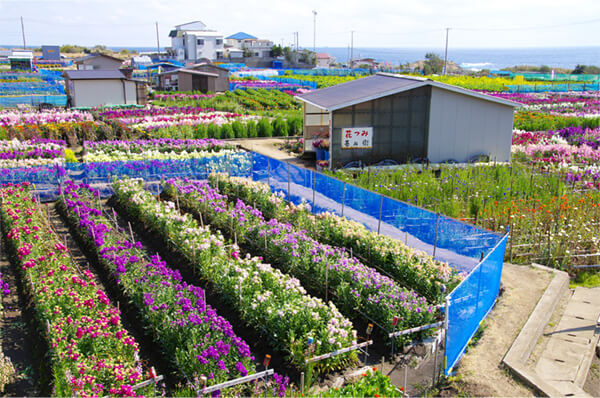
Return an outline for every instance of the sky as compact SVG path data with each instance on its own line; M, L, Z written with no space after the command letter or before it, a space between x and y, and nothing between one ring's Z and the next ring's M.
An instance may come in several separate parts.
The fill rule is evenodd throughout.
M21 20L23 16L27 45L64 44L151 47L156 45L156 21L159 26L160 48L170 45L169 30L178 24L199 20L226 36L241 31L272 40L278 44L290 45L293 41L293 32L299 32L300 47L313 48L313 9L316 13L316 47L348 47L354 30L354 47L388 47L443 48L447 26L449 29L449 46L456 48L506 48L599 46L600 40L600 0L505 0L501 1L489 0L332 0L276 1L236 0L218 1L180 0L0 0L0 44L22 45Z

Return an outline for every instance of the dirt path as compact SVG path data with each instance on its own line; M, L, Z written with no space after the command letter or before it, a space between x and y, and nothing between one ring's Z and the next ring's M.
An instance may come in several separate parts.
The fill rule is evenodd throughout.
M4 309L0 323L3 354L10 359L15 369L15 375L11 382L5 386L4 395L9 396L36 396L40 394L38 383L39 379L38 365L41 359L36 353L36 348L32 342L36 340L30 336L31 329L28 325L26 317L22 310L26 304L19 299L17 281L9 262L6 254L3 249L0 253L0 268L3 278L10 286L10 294L1 298Z
M311 169L315 169L314 161L303 160L289 152L279 149L279 144L286 140L286 138L262 138L258 139L240 139L233 141L238 144L244 149L256 152L272 158L286 162L290 162L291 164Z
M455 388L469 396L534 396L533 392L512 377L501 365L501 361L530 315L546 288L552 277L550 273L532 267L514 265L505 263L502 275L502 284L504 292L486 322L487 326L481 339L475 346L470 348L460 362L457 371L458 379L455 383Z

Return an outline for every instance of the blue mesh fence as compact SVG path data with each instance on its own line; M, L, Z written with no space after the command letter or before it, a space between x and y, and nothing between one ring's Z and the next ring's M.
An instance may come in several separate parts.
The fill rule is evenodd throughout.
M255 153L238 153L225 156L183 160L158 160L98 163L79 163L23 169L0 169L0 183L28 181L35 184L42 200L55 200L58 194L58 186L62 180L68 178L78 182L86 182L101 190L102 196L106 197L112 194L111 184L114 178L125 177L143 178L152 192L158 192L160 181L173 177L184 177L205 180L212 171L223 172L235 176L250 177L254 180L268 183L274 192L281 192L282 196L297 204L303 202L308 202L317 213L328 211L364 224L367 228L406 242L408 246L434 254L436 259L448 262L468 276L449 296L448 327L444 369L447 375L462 355L467 344L493 306L498 293L507 237L496 234L435 213L343 182L334 178Z
M444 365L445 375L449 375L463 354L469 341L478 329L481 322L493 307L499 290L504 256L508 234L499 241L496 246L453 292L449 296L448 327L446 339L446 351Z

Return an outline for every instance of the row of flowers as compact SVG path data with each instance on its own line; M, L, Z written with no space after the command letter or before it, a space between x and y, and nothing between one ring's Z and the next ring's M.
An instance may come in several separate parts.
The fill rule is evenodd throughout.
M241 255L236 245L227 245L220 234L211 233L208 227L201 226L191 215L179 213L173 202L159 202L135 180L122 180L114 183L116 198L132 217L155 231L175 250L187 259L203 277L207 279L221 292L223 299L227 300L238 312L247 325L259 333L292 364L301 369L305 367L305 358L333 351L356 343L356 334L350 321L341 315L334 305L308 295L297 279L284 274L265 263L259 258ZM355 358L354 354L345 354L324 361L319 364L330 369L341 368Z
M171 94L163 93L157 93L153 95L153 99L162 100L182 100L189 99L193 100L214 98L218 94L198 94L176 93Z
M323 244L310 237L306 231L295 227L288 223L283 223L274 218L267 221L259 210L238 199L234 204L228 204L225 196L205 182L182 180L167 180L165 193L177 199L196 212L200 213L216 227L233 235L264 255L266 259L279 264L283 270L292 274L324 296L330 291L332 298L345 314L356 319L361 319L359 312L365 313L368 317L389 330L425 324L433 320L435 308L429 305L425 299L413 291L403 288L390 278L363 264L356 258L349 255L344 249Z
M37 320L41 328L45 329L50 352L49 358L53 374L52 384L54 389L53 394L60 396L94 396L113 395L136 396L133 386L144 378L138 355L138 344L122 326L119 310L112 305L104 292L94 280L94 275L88 270L80 271L70 256L68 250L50 228L45 213L30 193L30 185L24 184L4 186L0 190L3 228L7 233L9 251L20 272L24 288L31 296Z
M89 162L102 162L125 161L163 160L179 160L196 159L218 157L223 157L238 152L232 149L228 149L215 152L211 152L202 150L178 151L174 151L166 152L158 150L147 150L140 152L124 152L120 150L108 151L100 151L89 152L84 155L84 161Z
M0 112L0 127L29 124L35 124L58 123L71 122L92 121L93 117L91 113L71 110L47 110L43 111L27 110L5 110Z
M127 236L116 229L95 204L99 192L83 184L78 185L68 181L64 189L62 202L74 229L80 228L80 235L100 262L113 273L115 279L126 296L135 306L146 329L151 330L164 355L180 373L180 377L193 377L206 376L210 385L220 383L232 378L245 376L254 370L253 358L248 344L235 334L231 324L205 302L205 293L201 288L183 282L180 273L169 268L158 255L149 256L139 241L130 242Z
M208 113L194 114L181 114L165 115L149 116L129 118L117 119L121 122L133 128L137 128L147 130L153 130L175 126L192 126L202 124L212 124L221 125L233 122L235 120L246 121L255 118L234 113L212 112Z
M542 93L538 94L530 93L491 93L491 95L525 104L522 110L529 111L535 111L568 116L579 116L598 117L600 113L600 98L595 92L593 95L589 94L557 93Z
M210 181L212 186L218 186L220 191L231 200L240 199L248 203L252 203L259 207L266 218L276 218L305 228L314 238L331 245L352 248L354 254L359 255L374 265L384 270L402 285L415 290L432 302L439 301L442 294L441 287L444 283L450 292L463 278L447 263L435 260L423 251L413 249L396 239L370 231L362 224L334 214L326 212L314 216L310 211L309 205L305 204L297 206L284 200L281 196L271 192L268 185L244 178L230 177L224 174L211 174Z
M208 112L214 112L214 109L210 108L203 108L192 106L171 106L165 107L149 106L142 108L126 108L108 109L102 108L95 111L96 117L104 119L121 119L140 118L148 116L172 115L179 114L196 114Z
M65 149L66 143L63 141L40 139L34 139L25 141L11 140L0 141L0 168L22 167L43 165L47 164L64 163Z

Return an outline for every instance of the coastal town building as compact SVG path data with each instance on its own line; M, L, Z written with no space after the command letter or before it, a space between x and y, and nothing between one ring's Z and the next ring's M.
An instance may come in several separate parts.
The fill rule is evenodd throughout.
M246 57L269 58L271 57L271 50L273 46L273 42L265 39L259 39L254 36L244 32L238 32L234 34L226 37L226 48L228 48L228 53L231 54L233 49L242 51L242 56ZM233 54L237 53L233 50ZM238 57L236 54L234 57Z
M61 58L60 47L56 45L43 45L41 46L42 54L42 59L45 61L61 61Z
M335 58L326 53L317 53L316 56L316 67L319 68L329 68L331 64L335 63Z
M138 90L136 82L127 78L120 70L114 69L112 70L67 70L63 72L67 96L72 107L92 107L114 105L138 104Z
M465 162L482 155L501 162L510 161L514 109L521 105L511 101L423 78L382 73L378 73L368 77L299 95L295 97L304 103L304 151L313 151L312 143L315 139L330 137L330 168L340 168L352 162L368 165L388 160L404 163L417 160L435 162Z
M33 69L34 58L33 51L27 50L13 49L8 57L9 62L11 70L29 71Z
M189 91L199 91L204 93L209 92L223 92L229 90L229 71L212 64L203 63L188 67L161 73L159 75L159 90L166 90Z
M123 60L112 56L100 53L94 53L86 56L75 59L74 62L78 70L113 70L118 69L123 65Z
M214 61L223 58L224 54L224 39L223 34L215 30L208 29L206 25L200 21L195 21L189 23L178 25L169 34L171 41L171 49L177 61L194 64L204 60Z

